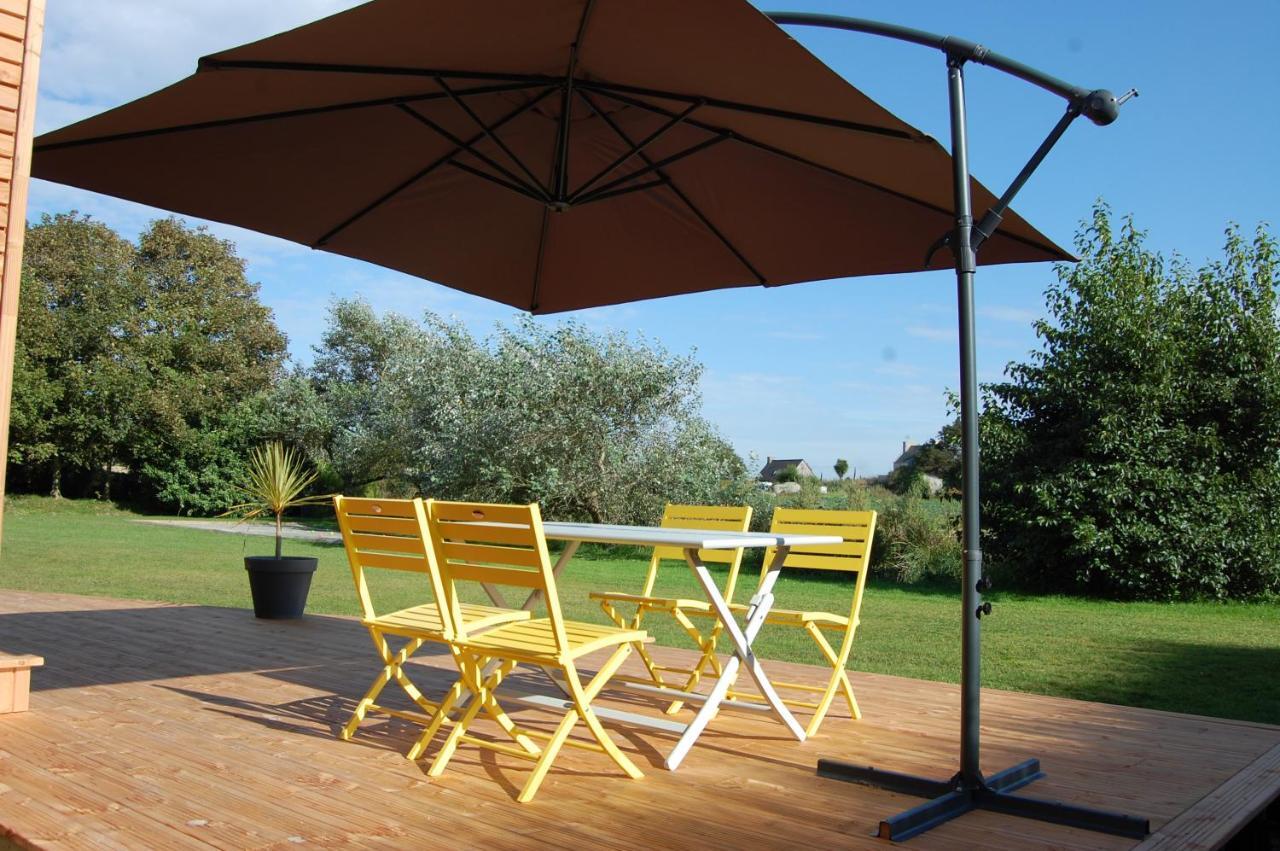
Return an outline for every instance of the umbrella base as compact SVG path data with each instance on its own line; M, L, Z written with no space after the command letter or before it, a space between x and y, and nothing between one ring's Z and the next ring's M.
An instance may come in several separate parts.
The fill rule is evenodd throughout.
M1146 818L1077 806L1066 803L1011 794L1015 790L1044 777L1038 759L1029 759L973 784L958 775L950 781L942 781L834 760L820 759L816 770L820 776L852 782L932 799L920 805L882 820L875 835L883 839L902 841L918 835L966 813L980 809L1138 839L1149 834L1149 822Z

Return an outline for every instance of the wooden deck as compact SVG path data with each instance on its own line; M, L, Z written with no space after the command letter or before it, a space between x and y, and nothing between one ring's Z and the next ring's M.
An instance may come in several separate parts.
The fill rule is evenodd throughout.
M333 737L376 669L372 646L356 621L315 615L293 623L256 622L248 611L194 606L170 606L61 595L0 592L0 646L45 656L47 666L34 672L30 712L0 717L0 844L56 848L284 848L299 845L375 847L876 848L887 844L871 837L879 818L919 802L915 799L820 778L813 771L818 756L832 756L942 777L954 770L958 724L958 687L880 675L856 674L853 681L866 717L857 722L835 713L816 738L802 745L781 736L777 725L755 714L724 711L675 774L659 767L672 736L620 726L612 728L647 777L630 782L598 753L564 752L532 805L512 803L529 765L464 746L442 779L429 781L424 766L402 758L417 729L407 722L374 720L350 743ZM995 770L1036 755L1049 775L1026 793L1149 816L1160 847L1214 848L1280 793L1280 728L989 690L984 703L984 767ZM916 848L1132 848L1126 840L987 813L974 813L908 843ZM427 655L417 682L443 690L452 679L446 656ZM605 704L648 710L648 700L616 689ZM818 670L774 663L779 678L817 680ZM536 726L542 712L520 710L521 721Z

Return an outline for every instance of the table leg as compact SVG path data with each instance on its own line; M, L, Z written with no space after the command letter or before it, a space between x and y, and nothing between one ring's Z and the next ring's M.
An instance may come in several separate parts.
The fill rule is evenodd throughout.
M557 580L564 568L574 555L580 546L580 541L572 540L567 542L566 547L558 558L552 569L552 574ZM542 594L541 590L533 590L520 608L531 612L541 600Z
M768 705L798 741L805 741L805 732L773 688L751 647L773 604L773 590L788 550L780 546L748 610L745 628L740 629L709 572L698 556L698 550L686 550L686 558L734 646L734 655L727 661L709 695L665 761L668 770L675 770L717 711L733 681L740 665L745 662L748 670Z

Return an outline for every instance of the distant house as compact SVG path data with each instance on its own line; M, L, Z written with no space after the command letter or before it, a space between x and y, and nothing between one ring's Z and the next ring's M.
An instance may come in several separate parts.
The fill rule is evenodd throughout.
M913 443L908 440L904 440L902 444L902 452L892 464L892 469L896 470L912 463L922 448L922 444Z
M795 467L798 476L816 478L817 475L809 464L803 459L775 459L767 456L767 463L758 475L758 480L764 482L777 483L779 474L790 467Z

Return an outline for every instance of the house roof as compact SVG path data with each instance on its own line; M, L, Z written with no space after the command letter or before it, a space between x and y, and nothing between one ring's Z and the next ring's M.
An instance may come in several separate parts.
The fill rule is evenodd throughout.
M775 481L778 474L789 467L798 467L803 464L807 465L804 459L771 459L760 472L758 477L760 480Z
M912 461L919 454L923 447L922 444L905 444L902 453L896 458L892 464L892 469L896 469Z

